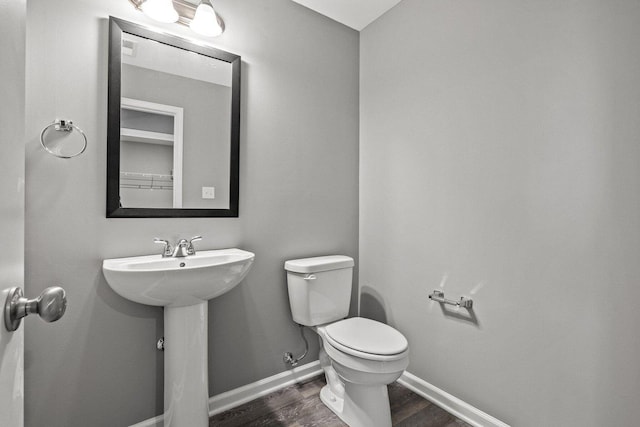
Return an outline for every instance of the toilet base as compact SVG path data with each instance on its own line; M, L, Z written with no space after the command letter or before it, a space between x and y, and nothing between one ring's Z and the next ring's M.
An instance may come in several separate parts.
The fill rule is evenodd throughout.
M328 384L321 389L320 396L321 401L344 422L351 427L391 427L391 421L390 408L387 387L386 385L370 386L366 386L355 384L345 383L345 392L343 398L336 396L331 390Z
M321 401L344 422L350 427L392 427L387 385L397 379L402 371L392 373L380 374L363 373L368 381L364 381L354 372L342 367L330 358L325 348L325 343L321 335L319 337L320 343L319 362L325 374L327 385L321 389L320 396ZM343 370L344 377L337 372L335 365ZM357 382L349 382L344 378L349 378Z
M337 396L332 392L329 385L325 385L320 392L320 398L322 402L338 416L340 417L343 411L344 399Z

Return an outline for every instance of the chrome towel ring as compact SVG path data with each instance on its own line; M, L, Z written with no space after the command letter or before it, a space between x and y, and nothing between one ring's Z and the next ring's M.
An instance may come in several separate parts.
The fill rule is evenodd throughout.
M56 119L55 121L44 127L40 135L40 142L43 148L49 153L59 158L68 159L78 156L86 150L87 146L87 136L83 131L70 120ZM71 133L69 132L77 131L83 138L83 146L80 151L69 155L62 155L51 150L47 145L44 138L46 133L52 126L55 131Z

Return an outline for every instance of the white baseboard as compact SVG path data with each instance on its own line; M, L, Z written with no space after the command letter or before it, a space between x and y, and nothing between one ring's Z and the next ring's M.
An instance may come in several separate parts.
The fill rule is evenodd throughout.
M402 385L435 404L460 419L476 427L510 427L509 425L489 415L467 403L444 391L410 373L405 371L398 382Z
M209 416L215 415L276 391L322 374L322 370L318 360L310 363L226 392L214 396L209 399ZM495 418L408 372L404 372L398 382L402 385L437 405L458 418L476 427L510 427L509 425ZM164 416L160 415L129 427L163 427Z
M318 360L314 362L286 371L227 392L216 395L209 399L209 416L215 415L253 400L289 386L307 380L323 373ZM158 416L141 422L129 427L163 427L164 418L163 414Z
M319 375L323 373L318 360L314 362L292 369L227 392L211 397L209 401L209 415L212 416L220 413L276 391Z
M164 425L164 415L160 415L155 417L130 426L128 427L163 427Z

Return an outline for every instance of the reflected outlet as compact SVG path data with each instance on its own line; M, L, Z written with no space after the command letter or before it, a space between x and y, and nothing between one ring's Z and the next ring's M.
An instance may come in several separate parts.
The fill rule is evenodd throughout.
M202 187L202 199L215 199L215 187Z

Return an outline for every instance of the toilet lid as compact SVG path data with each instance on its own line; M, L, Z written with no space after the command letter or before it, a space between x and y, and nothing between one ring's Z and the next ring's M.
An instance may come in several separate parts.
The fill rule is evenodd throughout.
M355 317L333 323L325 327L325 332L329 339L334 341L343 346L360 352L381 355L394 355L404 352L408 347L408 341L400 332L388 325L366 318Z

